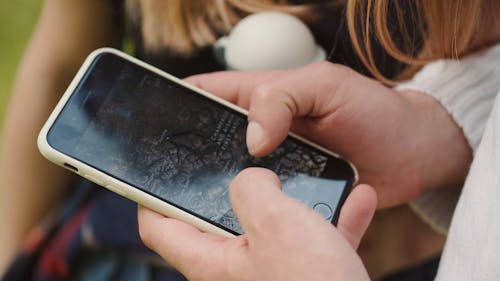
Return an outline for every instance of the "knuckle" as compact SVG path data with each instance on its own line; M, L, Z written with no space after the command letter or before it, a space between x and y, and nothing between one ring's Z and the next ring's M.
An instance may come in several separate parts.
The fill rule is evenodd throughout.
M350 68L345 66L336 64L331 68L330 68L328 73L332 76L336 77L342 81L343 81L348 77L352 76L355 72Z
M310 65L310 66L315 72L320 73L329 77L335 77L339 79L342 79L351 75L355 72L350 68L346 66L339 64L332 63L328 61L322 61Z
M265 84L261 84L256 87L253 94L254 97L260 100L266 100L272 97L273 93L276 92L276 87L269 83L263 83Z
M335 68L335 64L332 63L328 61L321 61L310 65L310 67L316 69L317 71L324 72L328 72L332 70L332 68Z

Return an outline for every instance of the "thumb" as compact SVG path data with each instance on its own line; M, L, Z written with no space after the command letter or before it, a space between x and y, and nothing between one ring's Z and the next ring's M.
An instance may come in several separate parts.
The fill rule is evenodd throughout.
M231 184L229 191L232 207L246 235L252 240L259 234L267 234L272 229L276 228L277 224L284 223L281 219L277 220L272 214L281 213L285 213L291 209L289 202L291 199L286 196L281 190L281 184L277 175L271 171L263 168L248 168L240 172L235 178ZM276 234L271 231L272 235Z
M286 94L279 89L267 88L261 85L253 96L249 112L246 140L248 149L250 154L256 157L262 157L272 152L286 137L289 131L296 111L295 102L292 96Z
M314 99L314 93L307 91L304 92L299 89L295 79L289 79L297 76L298 71L294 71L285 76L271 79L255 88L252 94L248 116L248 125L246 138L248 150L253 156L260 157L264 156L272 152L287 136L292 124L293 118L303 112L309 112L310 105Z
M373 217L377 204L377 197L376 193L372 187L363 184L355 187L346 200L341 210L337 227L338 229L350 243L355 250L359 245L361 239L369 225Z
M320 62L272 76L254 88L252 92L248 116L247 144L250 154L257 157L265 156L274 150L286 137L296 117L319 118L327 116L335 111L340 100L336 96L337 89L346 76L353 72L347 68L324 62Z

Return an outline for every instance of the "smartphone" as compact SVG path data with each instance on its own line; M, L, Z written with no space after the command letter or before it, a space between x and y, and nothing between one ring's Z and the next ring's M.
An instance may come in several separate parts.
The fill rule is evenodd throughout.
M245 141L247 118L245 110L191 85L135 58L112 48L102 48L90 54L62 97L39 134L38 145L41 152L48 159L108 189L167 216L188 222L204 231L230 236L241 234L243 231L232 210L228 194L228 188L232 179L245 167L264 167L274 171L282 182L284 192L314 209L332 223L336 222L340 208L348 192L358 177L353 165L331 152L298 136L291 134L276 150L266 157L256 158L249 155Z

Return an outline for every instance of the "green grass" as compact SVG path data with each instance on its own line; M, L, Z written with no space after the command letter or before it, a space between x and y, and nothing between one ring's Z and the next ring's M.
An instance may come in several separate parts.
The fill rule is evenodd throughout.
M37 20L41 7L43 1L27 0L1 0L0 3L0 120L2 125L5 108L9 99L16 70L31 33Z

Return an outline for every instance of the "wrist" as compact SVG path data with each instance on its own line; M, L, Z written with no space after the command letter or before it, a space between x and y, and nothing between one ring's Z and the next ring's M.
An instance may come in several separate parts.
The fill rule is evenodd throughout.
M462 130L442 105L434 98L426 94L416 91L405 91L401 93L421 114L422 119L416 121L425 125L420 127L417 146L417 170L419 174L419 190L422 193L430 189L450 187L461 187L466 177L472 158L472 151Z

